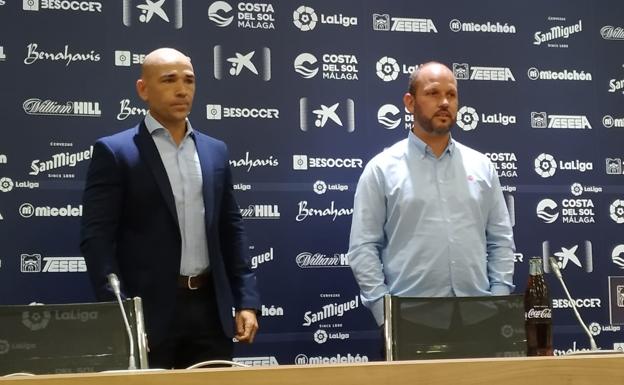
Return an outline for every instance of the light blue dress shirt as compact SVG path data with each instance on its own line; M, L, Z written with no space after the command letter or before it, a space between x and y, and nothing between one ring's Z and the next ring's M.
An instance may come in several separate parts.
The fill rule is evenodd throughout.
M173 193L180 228L181 240L181 253L180 274L188 276L198 275L207 270L209 266L208 249L204 218L205 209L202 190L203 182L201 167L194 140L191 136L193 131L191 124L187 119L187 132L178 147L169 132L148 112L145 118L145 124L155 143L166 171Z
M484 155L452 139L439 159L423 141L410 132L408 137L374 157L366 166L361 176L356 190L348 256L349 262L361 290L362 303L370 308L378 324L383 324L383 296L388 293L398 296L425 297L506 295L513 291L514 252L515 248L510 220L495 168Z

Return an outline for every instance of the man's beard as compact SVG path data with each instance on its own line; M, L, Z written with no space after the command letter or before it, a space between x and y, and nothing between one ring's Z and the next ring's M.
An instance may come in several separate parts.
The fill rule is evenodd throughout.
M416 122L421 126L424 131L432 135L439 136L443 136L448 134L455 123L457 118L452 118L450 115L446 117L449 123L441 124L434 124L435 115L430 119L426 118L419 110L417 106L414 106L414 118Z

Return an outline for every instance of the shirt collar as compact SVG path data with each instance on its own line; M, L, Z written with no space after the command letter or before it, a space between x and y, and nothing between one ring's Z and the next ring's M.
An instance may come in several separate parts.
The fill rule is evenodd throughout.
M423 140L418 137L410 130L408 136L409 143L413 144L416 148L420 154L423 159L428 153L429 154L433 155L431 149ZM448 144L446 148L443 153L447 153L452 157L455 147L455 141L451 136Z
M144 120L146 127L148 131L151 135L162 130L166 130L164 126L159 122L151 115L149 110L146 115ZM184 138L185 139L190 135L194 137L193 129L191 124L188 118L186 118L186 125L187 129Z

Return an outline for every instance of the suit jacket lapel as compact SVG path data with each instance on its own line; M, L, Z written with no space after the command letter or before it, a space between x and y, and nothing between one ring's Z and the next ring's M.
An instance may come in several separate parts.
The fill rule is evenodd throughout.
M151 171L162 194L167 206L177 225L179 226L176 207L172 190L165 168L157 148L144 122L142 122L138 127L138 133L136 143L137 147L142 158L148 166Z
M207 143L203 137L195 131L193 135L195 142L197 152L201 166L203 186L202 187L205 211L206 228L210 228L213 216L214 204L214 163Z

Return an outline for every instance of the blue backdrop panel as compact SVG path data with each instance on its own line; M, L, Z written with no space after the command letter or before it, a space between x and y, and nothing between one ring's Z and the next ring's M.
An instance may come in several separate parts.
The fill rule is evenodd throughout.
M81 302L94 300L78 245L82 187L94 140L139 123L146 108L137 96L134 87L144 55L157 47L171 46L191 55L197 77L197 92L191 119L193 127L228 142L237 195L250 239L250 249L263 297L261 328L255 345L237 346L236 359L256 365L355 362L380 359L380 334L369 312L362 305L346 258L355 186L365 163L385 147L406 137L411 121L402 104L409 71L417 64L434 59L450 65L459 80L461 114L453 137L483 152L496 164L513 220L516 244L516 292L524 291L529 256L556 256L584 317L602 349L623 348L624 270L624 190L623 183L624 95L624 2L613 0L561 0L513 2L452 0L444 4L408 1L355 1L257 2L165 0L159 3L143 0L0 0L0 66L5 76L0 96L3 139L0 143L0 304ZM557 282L548 274L554 305L555 354L564 354L589 347Z

